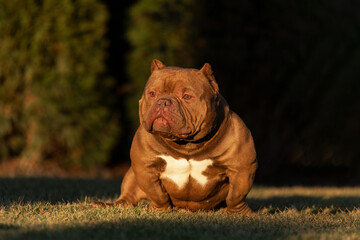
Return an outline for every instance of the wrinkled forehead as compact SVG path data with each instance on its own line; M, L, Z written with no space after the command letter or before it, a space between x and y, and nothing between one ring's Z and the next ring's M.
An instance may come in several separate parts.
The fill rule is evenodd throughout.
M153 72L150 77L146 85L146 89L153 88L163 92L174 92L183 89L189 89L200 94L207 88L209 87L208 81L204 75L198 70L194 69L187 69L172 67L166 67L168 68L161 69Z

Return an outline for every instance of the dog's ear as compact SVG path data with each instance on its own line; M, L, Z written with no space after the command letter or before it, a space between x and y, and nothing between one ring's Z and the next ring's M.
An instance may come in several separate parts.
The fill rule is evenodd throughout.
M219 92L219 88L214 76L213 77L213 72L209 63L205 63L203 67L200 70L201 73L206 76L209 81L210 84L214 91L217 93Z
M159 60L155 59L152 61L151 68L151 72L155 71L156 70L163 69L161 68L167 67Z

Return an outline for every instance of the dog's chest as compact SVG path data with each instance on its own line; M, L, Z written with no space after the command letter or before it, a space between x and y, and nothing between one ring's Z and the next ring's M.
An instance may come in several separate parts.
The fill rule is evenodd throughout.
M159 155L158 157L162 159L166 162L165 170L160 174L160 179L165 179L170 180L174 183L181 189L190 181L190 177L200 185L205 186L208 181L208 177L204 175L204 171L214 163L211 159L198 160L179 158L181 159L175 159L174 157L167 155Z

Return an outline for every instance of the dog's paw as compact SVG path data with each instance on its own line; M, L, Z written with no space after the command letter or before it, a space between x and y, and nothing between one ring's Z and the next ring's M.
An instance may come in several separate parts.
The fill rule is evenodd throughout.
M171 212L173 210L171 205L170 204L166 204L162 206L158 206L152 203L151 203L149 207L149 209L154 210L167 212Z
M235 208L231 208L227 207L227 213L231 215L246 216L254 217L259 215L253 211L251 209L247 204L246 202L242 202Z

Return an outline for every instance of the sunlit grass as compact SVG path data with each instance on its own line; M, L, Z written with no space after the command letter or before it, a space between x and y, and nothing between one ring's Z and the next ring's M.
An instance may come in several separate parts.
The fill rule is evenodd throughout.
M188 211L166 212L152 211L148 209L148 202L144 201L134 208L122 208L118 207L94 209L87 204L96 199L112 200L116 198L119 181L93 180L82 180L75 184L77 180L45 179L39 179L32 181L38 185L31 186L31 180L0 180L0 239L360 239L360 187L264 187L256 186L249 195L249 205L260 215L252 217L229 216L225 210L192 212ZM27 195L22 197L21 192L17 192L26 181ZM63 186L56 195L56 188L50 188L53 186ZM18 186L3 186L4 181ZM38 184L44 180L45 189ZM62 193L64 198L60 199ZM30 193L34 195L32 199Z

